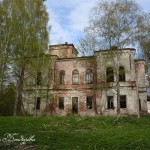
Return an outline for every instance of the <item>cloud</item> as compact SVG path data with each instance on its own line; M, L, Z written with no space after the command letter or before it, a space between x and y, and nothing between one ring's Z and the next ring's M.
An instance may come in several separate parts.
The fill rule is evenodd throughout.
M142 0L144 1L139 0L135 0L135 3L136 1L145 12L149 12L150 14L150 0Z
M71 38L69 32L68 34L68 30L65 30L62 25L59 17L53 10L49 9L48 11L50 12L50 20L49 24L53 27L51 27L50 36L50 43L52 44L63 43L65 39L69 39Z
M77 31L82 32L84 28L88 23L88 19L90 10L94 4L95 1L87 0L88 1L84 1L81 3L82 2L78 3L78 4L73 11L71 11L68 17L68 20L70 20L70 22L72 29Z
M50 44L55 44L67 42L76 44L83 33L83 31L84 27L88 25L88 21L90 10L94 5L97 1L98 0L47 0L45 3L48 9L48 11L50 15L50 23L49 23L52 27L50 34ZM150 7L150 0L145 0L143 1L139 0L135 0L145 11L149 11L150 10L149 5Z
M50 34L50 40L51 44L63 43L64 42L77 43L77 41L80 37L80 36L83 32L84 27L87 25L88 19L89 11L92 6L94 2L93 0L91 3L91 0L82 0L84 1L78 0L71 0L73 1L67 0L47 0L46 3L45 3L48 9L48 11L50 15L50 23L49 23L52 27Z

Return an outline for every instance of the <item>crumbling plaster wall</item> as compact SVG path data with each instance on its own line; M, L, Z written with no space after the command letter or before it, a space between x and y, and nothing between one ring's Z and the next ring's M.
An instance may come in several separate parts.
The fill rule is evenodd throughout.
M147 90L146 85L145 70L145 61L141 60L137 60L136 62L135 60L136 75L136 79L138 87L139 95L139 99L141 106L141 110L147 112Z
M132 114L133 115L137 114L137 93L135 88L133 89L132 89L129 87L122 87L120 90L120 95L126 95L126 103L127 107L125 108L120 108L120 113L123 114L128 115ZM116 115L117 113L117 94L115 89L108 89L107 91L103 91L102 97L101 101L105 102L103 106L103 115ZM107 96L113 96L114 98L114 109L107 109Z
M37 93L36 97L41 96L41 103L41 109L36 112L40 115L44 113L46 108L48 109L54 109L47 114L52 115L68 115L72 113L72 97L78 97L78 115L92 115L90 116L98 115L114 115L118 114L116 109L117 107L116 84L116 75L114 75L114 82L110 83L106 83L106 71L107 67L111 66L115 68L115 65L117 61L115 54L108 54L108 52L100 51L95 53L95 55L91 57L74 57L77 55L73 54L72 47L68 47L68 49L56 49L51 53L56 56L51 56L53 60L51 64L50 75L51 79L48 85L49 90L48 93L48 102L46 95L46 88L40 89ZM142 110L147 111L147 106L145 102L147 97L145 79L145 64L141 61L135 61L134 57L135 51L134 49L126 49L121 51L120 52L119 65L125 67L125 82L120 82L120 95L126 95L127 108L120 110L121 114L130 114L132 115L137 114L138 101L138 96L137 92L139 92L139 97L141 100L141 106ZM27 100L32 99L32 100L26 102L25 109L29 111L32 114L36 113L34 108L35 104L35 96L32 92L32 96L29 99L29 92L27 90L24 94ZM93 84L86 84L85 79L85 74L87 69L92 69L93 73ZM86 104L86 96L93 96L96 102L93 105L92 109L87 109ZM79 71L79 84L72 84L72 71L76 69ZM114 96L114 109L107 109L107 96ZM65 70L65 81L64 85L60 85L60 79L59 75L61 70ZM58 101L60 97L64 97L64 110L58 108ZM41 91L45 92L43 97L39 92ZM137 83L138 85L138 91L137 91ZM62 50L62 53L59 52ZM58 56L55 55L58 53Z

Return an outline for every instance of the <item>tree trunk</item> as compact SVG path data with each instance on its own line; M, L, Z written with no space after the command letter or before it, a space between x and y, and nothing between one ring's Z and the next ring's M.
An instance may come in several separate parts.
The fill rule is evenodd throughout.
M119 116L120 112L120 90L119 81L117 84L117 113Z
M21 72L17 82L16 92L16 96L14 108L14 116L16 116L22 113L21 111L23 110L21 109L23 104L22 102L22 98L23 86L24 72L25 68L24 70L25 67L24 66L21 68Z
M19 94L19 88L18 84L19 85L17 80L16 89L16 94L14 106L14 116L17 116L17 110L18 106Z
M116 75L117 89L117 113L119 116L120 112L120 90L119 77L119 51L117 47L117 58L116 71Z

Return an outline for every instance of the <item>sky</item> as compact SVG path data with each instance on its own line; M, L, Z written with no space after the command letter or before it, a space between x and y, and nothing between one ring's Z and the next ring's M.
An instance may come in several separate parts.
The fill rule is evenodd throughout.
M48 0L45 2L49 16L49 25L51 25L50 38L50 44L62 44L66 42L74 44L75 46L77 45L79 40L82 36L84 32L84 27L88 25L88 20L90 12L90 9L94 6L97 1L98 0ZM135 0L145 12L150 12L150 0Z

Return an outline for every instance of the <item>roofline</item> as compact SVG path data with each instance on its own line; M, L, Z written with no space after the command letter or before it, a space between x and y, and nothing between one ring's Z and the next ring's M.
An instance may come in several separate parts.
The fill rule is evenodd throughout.
M117 49L120 51L126 50L135 51L137 49L131 48L124 48L122 49ZM97 52L106 52L111 51L108 49L104 50L99 50L94 52L94 53ZM118 51L116 50L112 50L113 51Z
M97 56L84 56L82 57L71 57L59 58L56 60L70 60L73 59L71 60L80 59L84 59L95 58Z
M133 61L142 61L146 62L146 60L144 59L136 59Z
M61 44L49 45L49 49L50 47L63 46L72 46L76 52L78 54L79 54L77 50L74 45L75 44L70 43L69 45L66 41L65 44Z
M59 44L49 45L49 47L58 46L62 46L69 45L74 47L74 44L70 43L71 44L66 43L64 44Z

